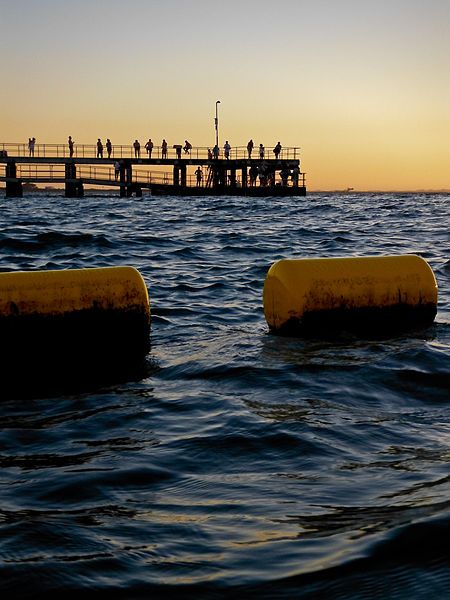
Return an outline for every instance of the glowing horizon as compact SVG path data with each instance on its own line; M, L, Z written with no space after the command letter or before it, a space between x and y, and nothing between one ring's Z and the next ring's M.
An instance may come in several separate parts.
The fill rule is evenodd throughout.
M301 146L302 170L307 173L307 189L405 190L450 188L450 80L449 76L450 41L446 33L450 18L450 4L445 0L395 0L374 2L317 0L314 5L302 0L285 0L276 6L265 0L230 1L219 9L205 0L130 1L125 7L116 0L78 1L75 11L69 2L20 0L13 4L0 0L0 48L4 57L2 73L4 105L0 130L0 142L20 143L35 135L38 143L65 143L69 134L79 143L94 144L98 137L128 146L136 137L143 145L150 136L158 146L164 137L170 145L189 139L194 146L213 146L215 101L219 99L220 145L228 139L232 146L246 146L248 138L272 148L279 139L283 146Z

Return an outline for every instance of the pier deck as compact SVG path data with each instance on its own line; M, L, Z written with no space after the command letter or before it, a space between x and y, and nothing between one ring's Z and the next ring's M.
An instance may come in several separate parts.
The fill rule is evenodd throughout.
M261 158L253 155L249 158L246 148L232 148L229 158L219 157L211 160L207 148L194 148L188 153L182 153L180 146L163 155L160 147L154 148L150 158L148 154L135 157L133 147L114 147L109 158L97 157L95 146L79 146L70 157L67 146L49 145L36 145L32 156L25 144L0 144L0 182L6 183L6 197L22 196L24 183L64 185L66 197L82 196L86 185L103 187L118 188L121 196L142 195L142 190L148 189L153 195L201 195L306 196L305 174L300 171L299 148L283 148L278 157ZM201 177L197 176L200 169Z

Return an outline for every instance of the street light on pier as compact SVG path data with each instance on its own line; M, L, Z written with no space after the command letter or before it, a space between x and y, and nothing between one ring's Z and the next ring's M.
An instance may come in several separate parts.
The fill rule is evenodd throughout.
M219 133L218 124L219 126L218 117L218 104L220 104L220 100L217 100L215 104L215 123L216 139L216 143L217 149L219 146Z

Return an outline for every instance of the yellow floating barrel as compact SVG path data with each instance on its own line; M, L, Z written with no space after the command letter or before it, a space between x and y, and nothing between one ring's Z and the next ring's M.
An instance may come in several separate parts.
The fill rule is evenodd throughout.
M374 330L402 329L411 326L432 324L437 310L437 284L432 270L425 260L415 255L394 256L303 259L284 259L273 264L269 270L265 282L263 296L265 317L272 331L286 334L326 332L331 329Z
M133 267L117 267L48 271L0 273L0 314L1 366L12 364L17 367L21 363L45 363L51 368L52 363L49 358L60 365L69 361L97 364L107 363L113 356L118 362L144 356L149 351L150 309L147 289L141 274Z

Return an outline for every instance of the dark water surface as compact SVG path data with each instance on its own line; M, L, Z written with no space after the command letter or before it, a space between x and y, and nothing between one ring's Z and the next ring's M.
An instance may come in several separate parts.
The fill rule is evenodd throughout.
M158 598L449 598L450 572L450 197L436 194L312 194L305 198L159 198L125 199L101 194L77 200L42 194L16 199L1 198L0 269L5 270L58 269L129 264L139 268L149 287L152 309L152 348L144 372L128 380L107 382L100 387L77 392L69 380L65 392L18 400L3 394L0 409L0 589L3 598L65 597L61 594L74 590L83 597ZM282 338L268 334L262 309L262 285L270 264L280 258L395 254L416 252L430 262L439 284L439 311L433 327L386 339L339 338L334 340Z

